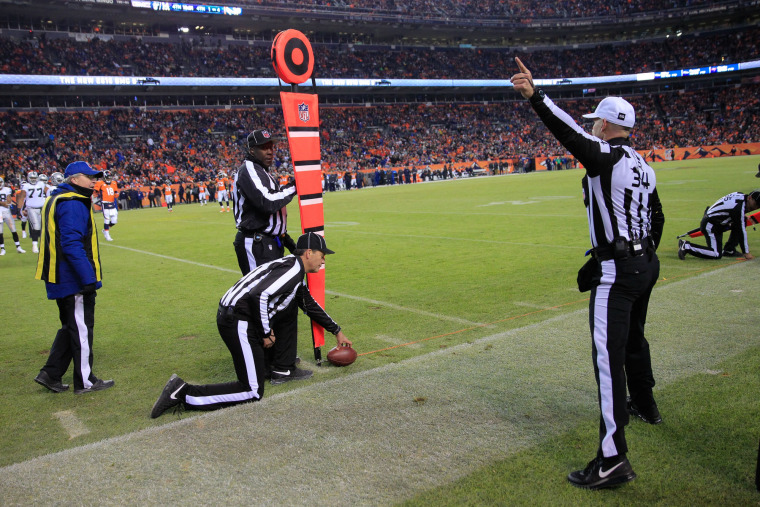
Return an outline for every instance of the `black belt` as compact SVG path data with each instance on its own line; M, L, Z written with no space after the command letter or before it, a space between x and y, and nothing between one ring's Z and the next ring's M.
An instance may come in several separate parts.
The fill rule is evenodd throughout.
M644 255L650 247L654 250L654 244L650 237L646 237L640 240L626 240L622 238L618 238L614 243L596 247L592 249L592 255L602 261L614 259L620 260Z
M247 237L253 237L257 236L261 237L265 236L272 237L272 238L276 237L274 234L266 232L261 231L257 231L241 228L238 229L240 233Z

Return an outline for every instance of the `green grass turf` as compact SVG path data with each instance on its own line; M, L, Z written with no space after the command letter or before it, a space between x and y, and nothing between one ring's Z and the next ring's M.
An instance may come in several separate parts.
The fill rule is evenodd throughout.
M325 198L327 242L338 254L327 258L327 310L339 322L362 356L350 369L320 368L312 381L267 388L267 396L398 361L584 308L586 298L574 288L575 273L588 246L588 232L580 195L581 170L414 185L329 194ZM6 390L0 402L3 425L0 464L5 465L168 422L165 417L153 422L146 417L167 377L175 371L192 383L225 382L234 376L229 356L216 333L214 318L218 298L238 277L232 242L234 231L232 216L212 206L177 206L171 215L163 209L122 212L111 243L101 242L104 280L96 311L95 374L117 380L115 389L76 398L71 392L54 395L31 381L44 361L57 326L56 303L45 300L43 283L33 280L35 259L28 238L21 243L30 253L20 256L11 249L0 261L4 290L0 339L0 377ZM675 236L698 225L703 208L728 192L752 190L757 157L662 163L655 166L667 221L661 252L663 284L734 263L730 258L713 262L690 258L682 262L677 260ZM52 413L71 409L90 431L72 440ZM299 352L306 361L312 360L306 320L302 317ZM593 427L580 427L584 447L593 439ZM291 230L298 231L297 205L290 206ZM6 230L6 247L13 246ZM694 301L683 304L699 305L697 294ZM751 246L757 241L750 231Z

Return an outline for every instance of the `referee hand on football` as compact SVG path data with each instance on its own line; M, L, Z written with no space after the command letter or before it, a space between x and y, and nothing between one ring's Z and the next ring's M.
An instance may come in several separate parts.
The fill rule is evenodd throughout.
M510 80L515 90L521 94L524 98L529 99L532 97L535 88L533 82L531 73L525 66L518 57L514 57L520 72L512 76Z
M348 346L348 347L352 346L352 342L344 335L342 331L340 331L335 335L339 347L340 346Z

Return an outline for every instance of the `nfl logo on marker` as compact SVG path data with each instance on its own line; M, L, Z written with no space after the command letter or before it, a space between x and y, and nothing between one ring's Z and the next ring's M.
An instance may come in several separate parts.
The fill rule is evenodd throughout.
M308 122L310 118L309 109L309 105L305 103L302 103L298 105L298 107L299 119L304 122Z

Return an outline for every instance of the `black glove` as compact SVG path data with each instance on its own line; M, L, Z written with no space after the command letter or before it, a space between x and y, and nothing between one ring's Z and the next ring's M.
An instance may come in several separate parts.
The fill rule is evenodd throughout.
M292 254L296 249L296 244L294 240L286 233L284 233L281 237L282 243L284 247L288 249L288 251Z
M293 176L289 176L286 184L282 186L282 189L287 189L295 186L295 179Z
M84 295L92 294L96 293L96 284L94 283L93 283L85 285L80 292Z

